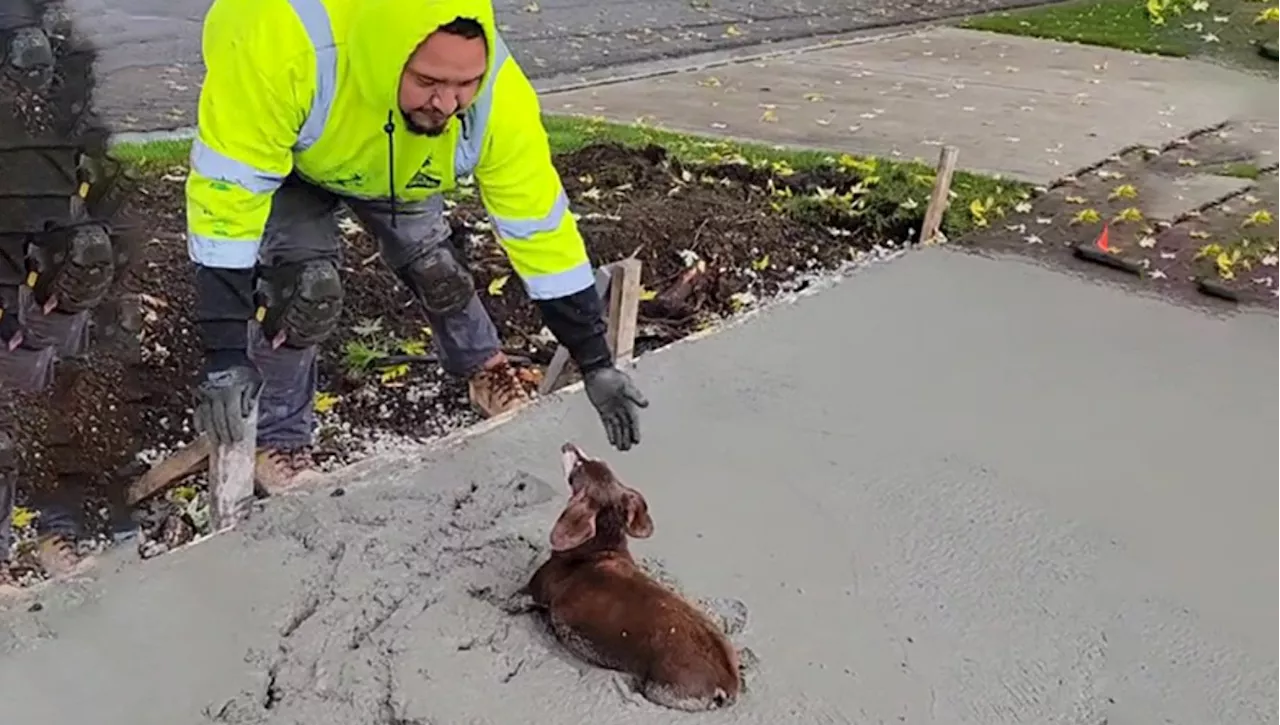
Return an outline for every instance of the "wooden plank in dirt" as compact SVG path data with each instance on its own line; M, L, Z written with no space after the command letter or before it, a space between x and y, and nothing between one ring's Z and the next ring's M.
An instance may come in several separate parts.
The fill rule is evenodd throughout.
M920 245L928 245L933 243L940 229L945 211L949 202L950 188L958 157L958 149L953 146L944 146L941 151L933 188L921 228L919 241Z
M210 510L212 531L217 532L234 526L246 502L252 499L254 492L254 474L258 421L258 403L255 399L249 415L244 421L244 435L238 443L219 444L212 450L209 462Z
M211 439L207 433L201 435L193 441L150 468L147 472L129 486L126 495L127 504L132 506L170 487L180 480L200 470L206 463L212 451Z
M642 264L638 259L628 258L616 262L611 271L608 338L617 365L621 366L629 363L633 357L641 292L641 282Z
M558 346L538 388L538 395L546 395L558 388L558 383L570 361L570 352L563 346ZM607 299L610 286L612 265L604 265L595 271L595 288L602 300Z

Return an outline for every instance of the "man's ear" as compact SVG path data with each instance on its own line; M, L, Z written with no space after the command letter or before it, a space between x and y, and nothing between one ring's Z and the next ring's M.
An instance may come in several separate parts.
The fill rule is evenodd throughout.
M592 539L596 532L596 519L598 510L594 503L582 495L574 495L570 499L566 507L552 528L550 539L552 551L564 551L572 549Z
M652 535L654 526L648 511L647 503L643 496L637 491L629 489L624 495L627 518L626 523L626 531L629 536L640 539L647 538Z

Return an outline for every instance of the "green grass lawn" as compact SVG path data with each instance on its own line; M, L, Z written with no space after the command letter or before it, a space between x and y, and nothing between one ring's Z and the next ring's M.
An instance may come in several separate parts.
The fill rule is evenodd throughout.
M934 168L920 161L896 161L834 153L730 141L663 130L651 126L618 124L595 118L545 114L544 121L554 156L569 153L594 143L611 142L630 147L658 144L683 163L744 163L765 168L782 175L825 168L837 168L863 179L866 186L862 208L885 217L881 222L886 229L902 218L923 213L934 179ZM998 219L1030 195L1030 186L1017 182L957 170L952 181L952 199L943 221L943 231L952 238ZM113 145L112 154L135 172L146 175L161 173L186 164L191 142L184 140L160 140L141 144L125 143ZM811 211L806 198L798 197L786 205L789 210L808 215ZM841 202L837 197L823 200L822 207Z
M1039 37L1169 56L1213 59L1241 68L1277 75L1277 62L1258 55L1257 42L1277 39L1277 23L1272 20L1255 23L1261 13L1275 6L1275 1L1245 0L1185 0L1181 12L1167 13L1162 24L1153 23L1144 0L1073 0L1063 3L972 17L962 23L963 27L1015 35Z
M1134 0L1079 0L1050 6L996 13L967 19L962 27L1008 34L1047 38L1163 55L1189 56L1191 48L1186 42L1186 34L1177 26L1155 26L1148 19L1144 5Z

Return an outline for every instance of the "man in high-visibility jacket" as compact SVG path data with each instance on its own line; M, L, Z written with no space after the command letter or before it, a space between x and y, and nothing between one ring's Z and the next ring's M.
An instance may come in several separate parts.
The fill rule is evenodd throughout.
M309 482L316 476L304 451L312 439L317 345L335 330L343 296L338 270L341 238L333 215L339 204L347 206L378 239L382 258L425 307L444 370L469 379L472 403L488 416L512 409L529 398L500 349L497 332L475 293L473 280L451 247L442 194L472 174L500 242L549 329L582 370L586 389L613 445L625 451L639 441L637 409L648 404L626 374L614 367L591 265L552 160L535 91L499 37L490 0L215 0L204 21L203 50L206 69L186 191L189 255L196 265L197 315L207 360L196 408L196 427L225 442L243 438L243 417L260 391L257 482L268 494Z

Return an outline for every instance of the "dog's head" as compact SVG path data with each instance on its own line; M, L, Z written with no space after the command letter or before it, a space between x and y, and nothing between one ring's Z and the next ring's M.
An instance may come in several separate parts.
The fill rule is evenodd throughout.
M647 502L639 492L623 484L605 461L588 457L582 450L569 441L561 449L564 474L571 491L571 496L564 510L553 527L550 538L553 551L567 551L594 540L603 548L625 548L626 537L646 538L652 535L653 523L648 512Z

